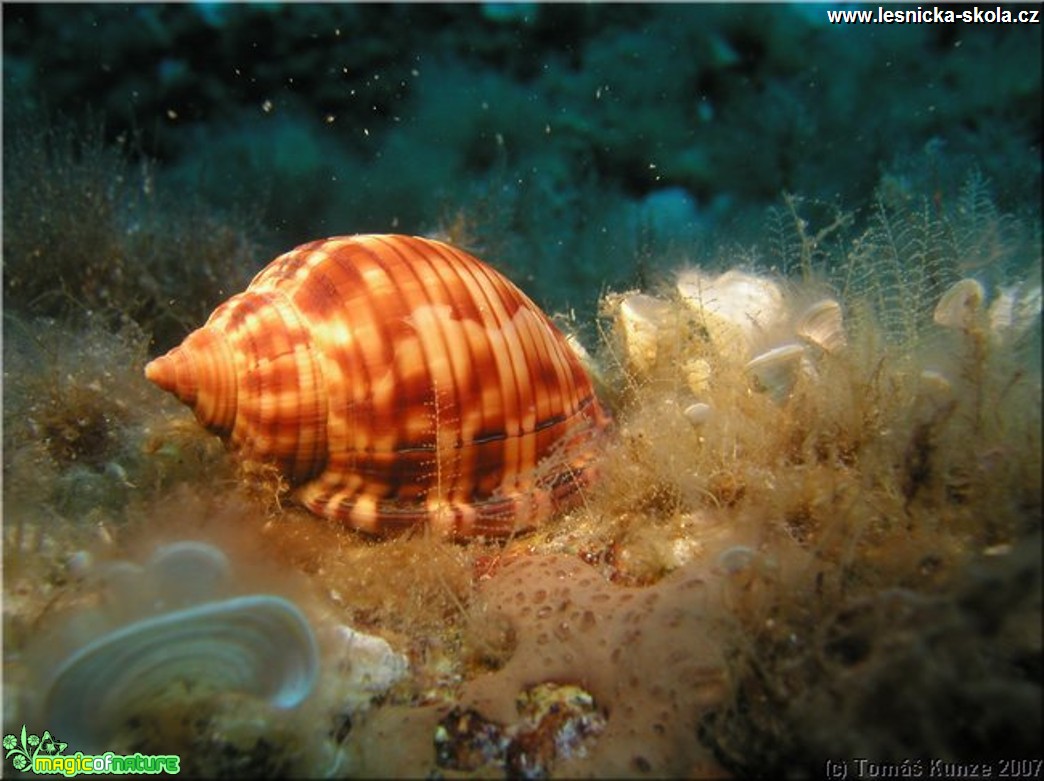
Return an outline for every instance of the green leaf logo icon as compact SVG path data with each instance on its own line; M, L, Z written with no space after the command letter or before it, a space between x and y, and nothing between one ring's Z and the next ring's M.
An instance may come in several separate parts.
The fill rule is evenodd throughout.
M31 769L33 758L38 754L50 756L59 756L66 749L68 744L51 735L49 731L45 730L42 737L35 734L27 733L26 727L23 723L19 736L8 734L3 737L2 745L5 752L5 759L10 759L13 766L16 770L22 771Z

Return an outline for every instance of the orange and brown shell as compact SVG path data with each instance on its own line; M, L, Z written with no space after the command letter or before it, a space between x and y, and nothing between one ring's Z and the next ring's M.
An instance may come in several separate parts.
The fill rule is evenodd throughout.
M609 422L586 372L561 333L524 293L487 265L463 251L434 240L397 235L360 235L312 241L277 258L257 275L245 291L228 299L182 344L147 365L146 377L191 407L202 424L226 440L243 458L274 463L296 489L295 497L315 513L371 533L384 534L425 522L445 537L502 536L537 526L574 502L590 479L598 436Z

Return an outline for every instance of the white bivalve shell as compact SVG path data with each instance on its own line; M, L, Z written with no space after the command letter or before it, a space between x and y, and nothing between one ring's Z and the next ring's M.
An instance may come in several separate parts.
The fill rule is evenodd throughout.
M689 405L683 410L683 413L693 426L704 426L713 416L713 409L709 404L701 402L697 402Z
M985 296L985 292L981 284L975 279L967 278L959 281L953 285L943 294L934 311L933 319L938 324L948 328L963 330L968 330L972 328L979 316Z
M786 344L764 352L747 363L745 369L757 382L760 387L776 400L784 398L792 388L802 367L806 349L801 344Z
M147 377L191 407L202 424L225 439L243 458L274 463L296 489L296 498L314 513L378 535L426 523L444 536L507 535L536 526L577 501L593 474L597 437L609 422L580 359L548 317L510 281L471 255L435 240L397 235L360 235L313 241L278 257L256 276L247 289L218 307L203 327L189 335L181 345L146 366Z
M841 350L846 344L842 310L840 304L832 299L824 299L809 306L798 319L795 326L795 332L799 337L829 353L835 353Z

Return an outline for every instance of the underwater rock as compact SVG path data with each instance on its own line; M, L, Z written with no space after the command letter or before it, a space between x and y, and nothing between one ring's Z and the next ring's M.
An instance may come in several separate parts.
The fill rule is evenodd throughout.
M550 778L556 763L574 758L581 759L587 755L588 748L606 728L606 716L589 692L575 684L559 684L551 682L538 684L522 692L518 698L517 705L522 721L507 750L507 770L510 778Z
M509 743L502 726L484 718L481 714L469 709L454 708L440 721L434 732L435 762L438 767L456 771L476 771L503 764L503 757Z
M473 709L454 708L440 720L434 732L435 764L440 768L458 771L477 771L484 776L500 770L510 778L552 778L556 762L586 756L587 748L605 728L606 716L588 692L576 684L540 683L521 692L517 700L518 722L508 726L487 719Z
M696 234L703 220L693 197L684 187L669 187L651 191L639 204L639 213L643 222L653 233L653 237L662 240L666 238L681 241L691 241Z
M380 637L369 635L344 625L340 625L333 628L329 645L333 647L334 669L336 674L329 683L329 689L335 690L332 698L340 703L341 709L356 712L369 705L372 699L384 694L410 673L409 660L403 655L394 651L387 641Z

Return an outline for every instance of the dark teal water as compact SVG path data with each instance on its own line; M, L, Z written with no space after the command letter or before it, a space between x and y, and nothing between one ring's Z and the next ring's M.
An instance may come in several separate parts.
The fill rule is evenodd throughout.
M83 125L88 114L133 154L155 160L155 186L218 214L247 214L258 246L245 265L258 268L279 251L320 236L360 232L448 233L508 273L548 309L591 313L600 290L645 283L681 260L720 263L721 248L764 241L765 210L789 192L859 211L882 185L950 203L971 168L987 177L1000 206L1010 210L1040 205L1041 45L1040 25L987 23L833 24L828 13L878 8L845 4L245 4L181 4L4 5L4 130L17 134L19 118L36 109Z

